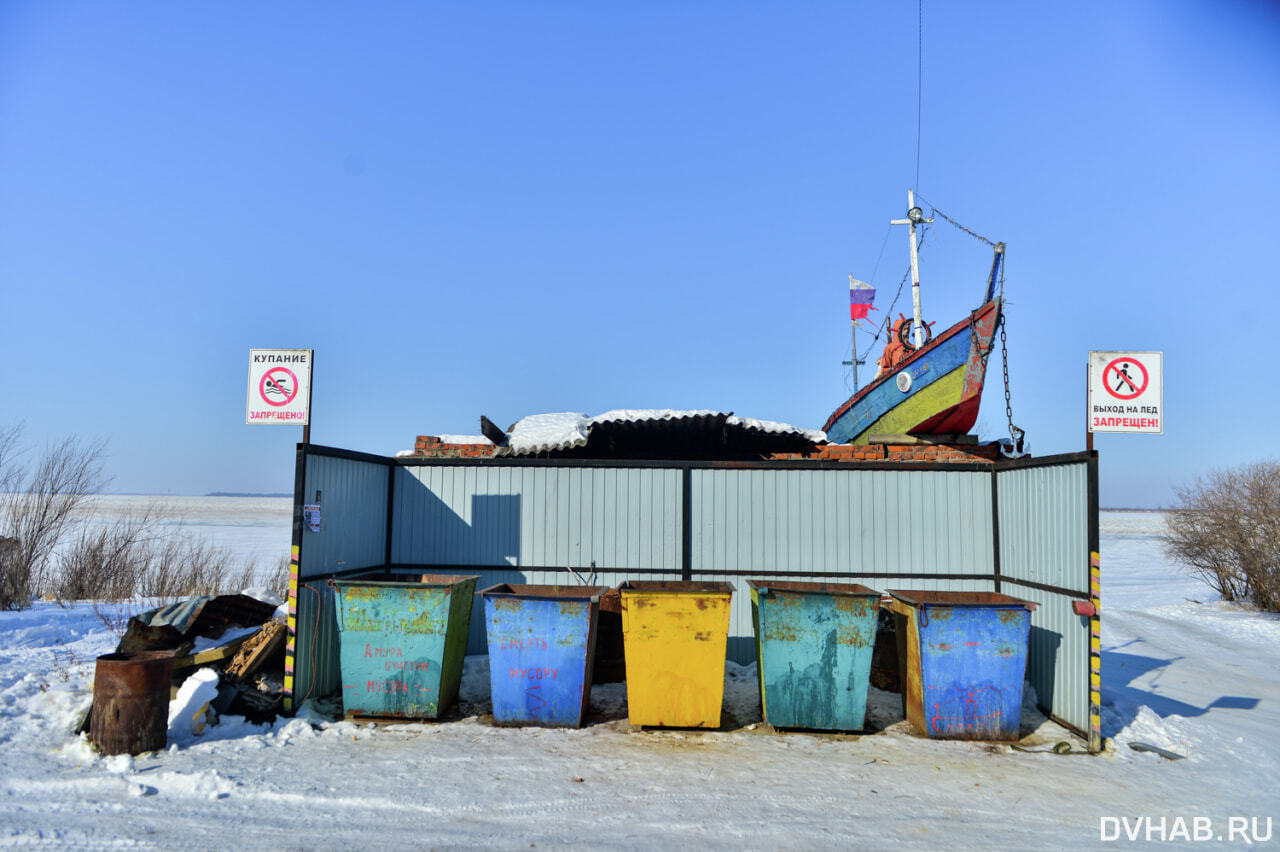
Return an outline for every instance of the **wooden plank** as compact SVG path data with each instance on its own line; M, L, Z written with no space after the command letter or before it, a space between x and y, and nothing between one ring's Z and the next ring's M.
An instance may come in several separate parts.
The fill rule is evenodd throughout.
M282 647L286 634L285 626L281 622L271 621L264 625L262 629L248 638L248 642L242 647L227 667L226 674L233 683L240 683L260 668L267 659Z
M232 657L251 636L242 636L224 645L203 651L194 655L175 657L174 666L175 670L208 665Z

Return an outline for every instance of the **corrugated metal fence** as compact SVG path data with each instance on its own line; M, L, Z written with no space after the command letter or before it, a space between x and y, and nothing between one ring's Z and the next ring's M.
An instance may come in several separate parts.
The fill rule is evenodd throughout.
M1082 732L1090 730L1089 621L1071 613L1070 601L1089 598L1089 553L1097 550L1096 458L1084 454L989 464L856 464L824 462L749 463L394 459L314 446L299 447L295 541L300 550L295 695L323 694L338 686L336 637L327 578L389 566L410 571L462 571L481 574L481 588L499 582L617 584L627 579L686 579L730 582L735 588L728 656L744 664L755 658L747 577L784 577L795 580L854 580L879 589L999 591L1041 603L1033 619L1028 675L1043 708ZM320 530L303 530L300 506L321 504ZM474 617L468 653L485 653L482 617Z

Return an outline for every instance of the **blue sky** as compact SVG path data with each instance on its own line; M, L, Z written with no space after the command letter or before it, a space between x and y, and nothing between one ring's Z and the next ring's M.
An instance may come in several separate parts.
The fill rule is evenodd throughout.
M1167 428L1164 436L1098 436L1104 506L1168 506L1173 486L1211 469L1274 456L1280 398L1268 381L1280 242L1265 219L1280 187L1280 5L1262 2L924 3L921 143L917 184L917 4L885 3L5 3L0 6L0 422L23 421L33 443L72 433L107 439L114 490L143 492L290 491L298 429L243 424L249 348L315 348L313 441L390 454L424 433L476 433L481 413L504 425L533 412L706 407L815 428L848 396L848 273L874 282L883 311L907 265L906 236L887 221L903 215L907 188L980 233L1007 242L1007 315L1014 416L1039 456L1084 448L1086 358L1091 349L1163 350ZM921 259L925 317L946 328L979 302L989 249L944 224L928 235ZM985 439L1006 433L999 370L988 384L978 428Z

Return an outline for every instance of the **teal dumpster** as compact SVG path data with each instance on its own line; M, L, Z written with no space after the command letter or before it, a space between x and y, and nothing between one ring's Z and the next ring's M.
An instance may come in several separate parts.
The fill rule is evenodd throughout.
M750 579L760 692L765 721L775 727L826 730L861 730L864 726L870 667L875 640L880 593L859 584L796 582L776 582Z
M588 704L592 680L599 602L607 587L508 584L501 584L483 590L494 723L502 725L580 726Z
M383 574L332 580L335 589L343 701L346 716L436 719L443 715L457 698L477 576L425 575L412 579Z
M992 592L891 591L890 607L896 614L904 714L914 730L929 737L951 739L1018 740L1031 612L1038 604Z

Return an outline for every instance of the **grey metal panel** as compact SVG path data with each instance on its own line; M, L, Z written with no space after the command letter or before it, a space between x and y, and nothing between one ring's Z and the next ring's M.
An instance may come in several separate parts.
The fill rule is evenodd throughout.
M392 562L399 564L448 564L482 566L587 567L594 563L599 570L640 568L678 571L680 563L680 470L640 468L495 467L434 465L396 470L396 507L392 540Z
M1089 731L1089 632L1088 619L1074 614L1071 608L1072 597L1011 584L1005 584L1003 593L1039 603L1032 614L1028 654L1027 679L1036 691L1038 706L1081 731Z
M307 698L318 698L338 689L341 685L339 645L333 589L323 580L308 582L304 580L298 584L297 627L295 662L294 705L297 709Z
M990 473L966 471L807 470L711 470L693 470L693 568L694 572L757 571L834 572L879 571L984 575L993 572Z
M324 456L307 455L302 496L305 504L313 502L318 491L321 495L321 529L317 532L303 531L299 577L304 578L383 565L385 561L387 494L390 466L379 463Z
M1000 550L1002 575L1082 592L1088 592L1088 463L1074 464L1002 471L998 475L998 498L1000 518Z
M1089 591L1088 534L1088 467L1086 461L1073 464L1023 468L998 472L1001 575L1085 593ZM1072 597L1005 582L1002 587L1003 593L1042 603L1033 614L1027 677L1037 693L1039 706L1082 731L1089 731L1089 620L1071 612Z

